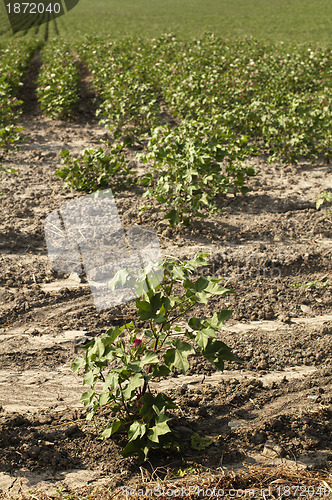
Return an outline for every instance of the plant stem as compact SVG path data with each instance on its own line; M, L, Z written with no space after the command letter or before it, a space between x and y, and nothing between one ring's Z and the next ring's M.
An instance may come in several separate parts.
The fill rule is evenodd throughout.
M190 310L194 307L195 303L193 304L192 304L184 311L176 316L176 317L169 321L167 323L171 324L175 322L178 319L184 315Z
M122 389L121 384L119 381L119 385L121 397L122 402L126 412L127 416L130 418L131 415L130 414L125 401L124 398Z

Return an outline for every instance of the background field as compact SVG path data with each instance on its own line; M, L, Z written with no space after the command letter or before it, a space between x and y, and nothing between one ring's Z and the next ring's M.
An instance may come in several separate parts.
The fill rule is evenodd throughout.
M180 38L200 37L206 30L227 38L250 36L261 39L289 42L314 42L327 43L331 38L331 29L332 3L328 0L231 0L170 0L166 1L160 0L81 0L78 6L57 21L60 33L68 38L79 37L89 34L110 34L116 37L135 34L151 37L167 32L175 33ZM3 3L0 5L0 35L5 37L11 35Z

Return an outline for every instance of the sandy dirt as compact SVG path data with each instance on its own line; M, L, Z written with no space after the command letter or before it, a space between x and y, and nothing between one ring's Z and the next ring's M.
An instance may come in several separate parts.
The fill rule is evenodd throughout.
M212 302L201 310L203 317L224 308L233 310L233 314L220 336L235 352L244 364L228 364L223 374L218 372L198 355L192 357L190 369L185 377L178 374L154 387L164 390L179 402L182 410L172 416L172 426L181 433L185 446L184 455L154 455L145 469L171 468L193 464L219 470L237 468L244 462L271 465L290 463L317 470L329 470L332 462L332 387L332 286L292 288L293 283L332 281L331 264L332 215L315 208L316 196L332 186L332 165L300 162L298 166L268 165L263 157L254 161L259 175L249 181L250 192L244 197L226 197L223 203L225 211L185 228L170 229L156 206L138 218L142 189L135 187L116 194L116 202L123 226L149 225L157 232L163 255L189 258L199 251L210 253L209 272L221 278L237 293ZM18 150L1 156L3 166L17 168L17 175L1 175L0 288L0 490L3 494L40 488L50 494L60 489L69 493L79 487L102 484L121 486L142 473L135 460L121 458L121 437L104 442L98 440L98 427L85 423L83 407L79 400L83 390L81 376L72 374L70 366L75 357L73 340L85 335L94 336L132 319L136 313L132 302L98 312L95 308L88 284L51 270L43 230L44 219L54 210L82 195L68 188L53 174L60 164L59 152L67 148L74 156L86 147L99 145L101 140L111 139L111 134L97 123L85 87L77 117L68 122L56 122L41 116L27 80L26 103L22 117L23 139ZM213 438L213 445L200 452L190 449L190 435L195 432Z

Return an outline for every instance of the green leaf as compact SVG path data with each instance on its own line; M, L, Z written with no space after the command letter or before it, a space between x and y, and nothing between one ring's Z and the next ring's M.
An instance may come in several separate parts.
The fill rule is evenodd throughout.
M102 393L99 398L99 406L102 407L106 405L110 402L111 398L109 393Z
M202 319L192 317L188 322L189 327L196 331L199 330L200 330L206 326L206 324L205 320L200 320Z
M96 406L95 406L87 413L86 418L87 421L91 421L93 418L96 412Z
M164 377L170 374L171 370L166 366L165 365L155 366L152 372L154 378L159 377Z
M120 336L122 332L120 328L117 326L115 326L115 327L108 330L105 335L105 339L107 343L107 345L109 345L113 344L116 339Z
M199 292L203 291L203 290L207 289L210 283L208 279L201 277L195 282L194 287L195 285L195 290Z
M126 400L130 400L132 396L133 391L142 385L142 380L141 375L137 373L131 377L128 383L124 389L123 391L123 395Z
M69 150L64 150L60 152L60 157L63 158L68 157L69 155Z
M219 280L212 279L212 278L207 279L205 278L199 278L194 285L196 291L195 295L195 299L198 303L202 303L207 304L208 300L211 295L225 295L230 293L234 293L233 291L224 287L219 284ZM187 292L188 298L191 294Z
M179 211L175 209L171 209L163 218L169 220L171 228L172 227L174 227L174 226L179 224L180 222L179 215Z
M157 364L159 363L159 359L157 355L154 351L148 350L146 350L140 359L140 363L142 367L148 364Z
M322 198L320 198L316 203L316 208L317 210L323 205L325 200Z
M163 323L167 321L167 317L165 317L165 316L161 314L156 314L158 315L153 315L152 318L156 323Z
M83 385L92 385L95 379L94 374L92 370L90 370L85 374L83 382Z
M197 303L201 303L206 304L208 303L208 294L204 291L202 292L197 292L194 296Z
M232 313L232 311L228 310L222 310L222 311L214 313L212 317L208 321L211 327L217 330L221 328L225 324L224 321L231 317Z
M232 352L230 348L225 344L222 341L214 339L210 337L208 340L207 345L201 349L202 354L206 357L206 359L212 363L223 372L224 366L224 360L239 362L241 362Z
M161 307L162 306L161 293L159 292L160 293L156 293L151 297L150 302L152 309L155 311L159 310Z
M114 291L115 290L117 285L120 287L124 287L127 283L128 277L130 277L133 275L126 269L122 269L118 271L117 272L114 276L108 283L108 287L109 289Z
M76 358L72 364L71 363L71 368L73 372L74 373L78 372L80 368L82 368L83 367L85 363L85 359L83 358Z
M101 358L103 355L105 351L105 339L103 338L95 338L92 345L87 349L87 354L90 358L95 355L97 358Z
M156 315L155 314L152 310L151 304L148 302L144 300L140 300L136 299L136 305L138 309L140 319L144 321L152 318Z
M145 418L149 420L152 418L154 413L152 408L155 403L155 399L156 399L153 395L148 392L146 392L140 400L143 406L141 407L140 411L140 415Z
M131 370L137 373L141 372L142 370L142 366L140 360L135 360L135 361L128 363L127 367Z
M189 368L188 356L195 353L194 349L189 344L185 342L181 342L178 338L173 341L174 348L168 349L164 356L165 363L171 371L174 367L181 370L185 373Z
M150 303L144 300L137 300L136 304L139 311L140 312L148 312L152 311L152 307Z
M164 435L171 432L171 430L166 422L170 419L169 418L166 414L161 412L156 418L155 421L155 425L149 429L148 436L149 439L153 442L159 443L159 436Z
M154 335L152 331L150 330L144 330L144 336L145 336L150 339L154 339Z
M141 438L145 435L146 431L146 425L140 422L136 421L130 426L130 427L128 431L128 437L129 441L132 441L138 439L136 438Z
M85 407L89 406L91 403L95 395L95 390L91 389L89 389L89 390L83 393L81 397L81 401L83 402L84 406Z
M191 437L191 445L190 445L192 449L199 451L203 450L210 446L213 442L213 439L208 437L200 437L198 433L194 433Z
M140 463L142 463L147 460L148 454L150 447L147 443L147 439L138 439L130 441L129 441L121 453L121 455L125 458L126 458L133 455L138 455L139 464Z
M205 329L205 330L198 331L195 339L198 346L202 349L206 349L207 346L210 338L213 337L215 337L215 333L214 330Z
M163 393L159 393L155 399L154 402L155 406L157 406L161 412L163 408L170 409L175 409L178 407L176 403L169 397L165 394Z
M209 281L208 285L205 289L205 291L209 293L211 295L224 295L232 293L234 293L234 291L226 288L221 285L220 286L219 280L209 278L211 279L207 280Z
M121 427L122 425L122 421L119 419L117 419L113 421L112 424L108 425L102 433L101 436L101 438L105 439L109 438L112 434L116 433Z

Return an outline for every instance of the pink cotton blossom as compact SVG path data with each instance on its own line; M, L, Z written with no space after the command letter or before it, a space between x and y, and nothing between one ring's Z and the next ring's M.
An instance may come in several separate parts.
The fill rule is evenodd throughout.
M133 343L135 347L139 347L142 343L142 340L137 338L136 337L133 341Z

